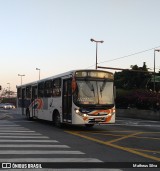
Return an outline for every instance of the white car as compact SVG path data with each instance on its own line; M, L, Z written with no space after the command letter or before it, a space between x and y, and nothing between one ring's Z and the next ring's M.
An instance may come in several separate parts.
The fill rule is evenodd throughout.
M0 108L7 109L15 109L15 106L13 104L9 103L0 103Z

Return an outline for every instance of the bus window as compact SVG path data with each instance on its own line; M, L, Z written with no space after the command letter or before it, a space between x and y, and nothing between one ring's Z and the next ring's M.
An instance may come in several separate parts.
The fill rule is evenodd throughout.
M38 84L38 97L44 97L44 82L42 82Z
M26 93L26 89L24 88L22 88L22 101L21 105L22 109L22 116L24 113L25 103Z
M33 86L32 89L32 100L36 99L37 97L37 86Z
M26 89L26 98L31 98L31 86L27 86Z
M22 99L25 99L26 97L26 89L24 88L22 88Z
M45 82L44 89L44 97L51 97L52 95L52 80L49 80Z
M53 96L61 96L61 78L59 78L54 80L53 81Z
M21 88L18 88L17 90L17 94L18 98L21 98L22 97Z

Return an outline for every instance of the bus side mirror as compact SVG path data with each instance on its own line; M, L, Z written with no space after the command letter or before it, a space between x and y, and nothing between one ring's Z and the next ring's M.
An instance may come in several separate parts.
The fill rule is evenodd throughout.
M72 93L74 93L77 87L77 84L75 78L73 78L72 81L71 85L72 83L71 87L72 85Z

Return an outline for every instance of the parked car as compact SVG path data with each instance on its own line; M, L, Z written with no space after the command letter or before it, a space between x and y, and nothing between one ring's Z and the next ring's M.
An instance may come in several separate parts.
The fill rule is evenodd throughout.
M15 109L15 105L14 105L10 103L0 103L0 108L7 109Z

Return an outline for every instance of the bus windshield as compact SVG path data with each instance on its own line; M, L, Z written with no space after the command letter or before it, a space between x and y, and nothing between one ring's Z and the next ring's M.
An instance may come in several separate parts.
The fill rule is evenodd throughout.
M79 106L84 105L109 105L109 106L114 104L113 87L113 81L108 81L105 79L103 80L76 80L77 86L76 90L74 93L74 103Z

